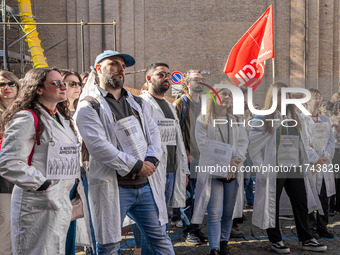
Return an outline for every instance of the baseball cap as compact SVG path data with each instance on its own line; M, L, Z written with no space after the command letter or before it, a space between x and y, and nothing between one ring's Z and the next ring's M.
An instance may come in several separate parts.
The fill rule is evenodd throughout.
M135 63L135 59L131 56L127 54L123 54L116 51L109 50L105 50L105 51L98 55L96 58L94 66L95 66L100 62L106 58L112 57L114 56L118 56L123 58L125 63L126 67L133 66Z

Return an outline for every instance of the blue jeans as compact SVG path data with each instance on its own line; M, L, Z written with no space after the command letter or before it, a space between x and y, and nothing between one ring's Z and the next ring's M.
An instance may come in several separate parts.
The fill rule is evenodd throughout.
M174 187L175 178L174 173L171 172L166 174L166 179L165 194L166 206L169 207L170 201L172 197L173 193Z
M208 230L209 250L215 249L220 250L220 241L228 241L230 237L231 230L233 222L232 221L232 217L236 200L237 191L238 187L238 183L236 179L230 183L224 183L214 178L213 177L211 185L211 196L209 201L207 210L208 212Z
M246 204L248 205L253 204L254 200L254 195L253 190L255 177L250 177L250 174L248 173L247 172L244 181L244 188L246 196Z
M197 172L195 176L194 174L194 179L192 175L189 176L189 182L187 187L187 191L188 191L190 195L186 200L186 206L185 210L181 208L181 214L182 214L184 210L184 215L181 216L181 217L183 221L183 233L194 231L199 228L199 224L187 224L187 222L190 222L193 214L195 198L196 185L197 177ZM194 158L193 162L189 163L189 166L190 172L195 171L196 167L199 163L199 159L198 158Z
M132 227L135 239L135 243L137 248L142 248L142 255L151 255L153 254L150 246L147 242L144 236L142 236L141 232L135 223L134 225L133 223ZM166 176L165 196L166 202L166 206L169 207L170 201L172 197L174 186L175 177L174 179L174 173L167 173Z
M122 224L126 215L127 215L134 220L152 249L153 254L158 255L168 254L173 255L175 254L172 246L171 240L166 232L166 225L161 226L158 217L158 209L151 190L150 185L147 185L139 189L132 189L120 187L119 186L120 209L121 220ZM106 245L97 244L97 251L98 255L105 254L117 254L121 243L117 242L118 243L104 244Z
M88 207L90 226L91 235L92 243L95 245L96 243L95 234L93 224L91 217L91 213L89 205L88 192L88 183L87 178L88 177L84 176L82 178L84 189L85 194L86 196ZM96 255L96 249L94 246L94 250L93 251L91 246L90 250L88 250L86 254L89 255Z

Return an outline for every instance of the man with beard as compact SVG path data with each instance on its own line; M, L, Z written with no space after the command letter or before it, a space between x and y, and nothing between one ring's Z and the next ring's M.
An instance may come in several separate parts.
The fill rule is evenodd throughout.
M121 237L121 226L126 215L133 219L141 230L154 254L175 254L169 237L166 232L167 214L164 195L164 189L159 185L164 175L156 169L162 154L160 135L157 126L150 116L145 102L141 99L132 95L123 88L125 73L125 68L134 65L135 61L132 56L114 51L105 51L97 56L95 63L96 72L99 78L99 86L95 86L90 80L82 93L90 95L80 101L75 117L79 131L85 143L90 155L90 164L88 172L89 192L89 200L97 244L97 254L118 254Z
M170 87L170 83L172 76L169 70L169 66L164 63L153 63L146 68L146 78L148 90L143 90L141 97L148 102L147 106L152 118L158 125L161 135L163 153L157 171L160 171L163 175L162 183L159 184L165 192L166 205L175 208L185 207L186 182L189 172L187 164L187 157L175 108L163 97ZM143 254L152 254L151 251L143 249ZM139 234L137 229L134 229L135 236ZM142 243L145 241L142 237ZM144 249L146 245L142 245Z
M166 205L174 208L185 207L185 195L187 174L190 174L187 164L187 157L183 141L178 118L174 107L163 97L170 87L170 83L172 76L169 70L169 66L164 63L153 63L146 68L146 78L148 86L148 91L144 90L141 96L143 99L149 103L149 112L151 112L151 116L158 125L161 134L162 146L164 152L158 168L160 170L165 174L166 178L164 178L165 186L165 191Z
M207 242L207 237L199 230L199 226L196 224L190 224L193 210L197 174L194 170L198 164L200 154L195 137L195 131L196 121L201 111L201 100L200 96L204 82L201 74L199 70L190 70L183 76L182 86L185 93L181 98L177 99L174 103L180 123L184 143L187 155L187 161L190 171L189 183L186 190L190 193L190 197L187 199L186 203L188 207L185 212L187 219L183 219L183 231L186 242L198 244L203 242ZM180 212L174 210L174 215L172 219L172 223L175 223L176 219L180 219Z

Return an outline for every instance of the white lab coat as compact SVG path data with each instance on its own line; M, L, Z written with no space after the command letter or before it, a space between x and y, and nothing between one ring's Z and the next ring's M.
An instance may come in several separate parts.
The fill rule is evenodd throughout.
M175 177L175 181L174 185L173 194L170 201L170 207L176 208L185 207L186 195L186 175L191 174L188 168L187 157L180 127L179 122L176 111L173 105L169 103L166 99L164 99L168 105L172 112L175 118L176 124L176 154ZM162 110L159 105L156 101L147 91L143 91L141 97L150 104L146 104L148 110L151 114L151 116L157 124L157 120L166 118ZM165 178L167 163L167 146L162 144L162 148L163 152L159 165L157 169L163 173L162 186L165 192L165 188L166 178Z
M40 139L40 145L35 144L33 138L36 134L34 126L34 118L31 112L25 111L18 112L6 128L5 135L5 139L0 154L0 170L2 176L15 184L13 192L11 208L12 244L14 254L47 254L45 255L65 254L65 243L67 233L70 223L72 208L69 196L71 189L75 183L75 179L61 180L57 183L49 187L46 192L35 191L46 181L47 157L48 146L53 134L53 139L57 142L72 143L77 144L77 138L70 126L70 122L66 120L58 113L61 122L63 127L44 110L40 107L41 115L41 120L45 128ZM27 161L34 145L34 152L31 166L27 165Z
M203 220L211 195L211 177L210 173L198 171L197 176L194 211L191 223L196 224L202 224ZM213 120L211 120L207 130L203 125L203 118L201 114L197 119L195 131L195 136L200 152L200 157L199 166L206 166L204 161L207 150L209 140L216 140L216 130L213 124ZM236 125L234 125L230 128L232 135L232 142L233 152L232 156L239 156L244 162L248 144L248 140L247 133L244 127ZM242 217L243 207L244 187L243 172L239 171L237 173L237 180L239 185L238 189L236 202L233 214L233 218L237 218ZM220 127L227 128L230 122L228 124ZM237 122L235 118L233 122Z
M333 129L332 131L331 123L329 118L323 115L319 115L319 122L322 123L326 122L328 125L330 135L329 135L327 144L324 150L324 154L328 159L328 163L327 163L329 171L317 171L313 178L315 178L317 187L318 194L320 194L322 185L322 181L324 178L327 194L327 198L335 194L335 189L334 170L331 166L335 150L335 137ZM303 119L305 123L306 130L305 135L305 141L306 147L309 157L311 163L317 162L322 155L318 155L318 154L310 144L311 139L310 138L314 136L310 127L314 122L312 117L304 115Z
M96 239L99 243L104 244L118 242L121 240L121 223L119 193L117 177L117 172L122 176L127 175L136 163L138 159L117 149L117 138L112 127L115 123L109 106L105 99L97 88L89 92L89 95L97 99L100 104L100 117L91 104L85 100L79 102L76 112L74 116L80 134L85 143L90 155L90 165L87 173L89 186L89 202ZM134 100L132 95L128 92L128 101L132 108L138 112L142 123L148 146L146 155L160 159L162 154L161 145L161 141L158 129L144 104L142 110L138 103ZM148 178L149 182L158 209L160 225L167 224L167 211L165 203L165 196L161 186L162 175L161 171L157 171Z
M276 204L276 173L272 171L268 171L266 172L256 172L256 179L254 205L252 220L252 224L262 229L273 228L275 227ZM252 124L253 128L251 128L249 135L249 144L248 151L254 166L276 166L276 131L272 134L266 133L264 127L253 127L261 125L260 120L264 118L261 116L256 116ZM299 147L301 157L300 162L303 166L304 179L306 190L309 213L317 209L321 214L323 213L320 201L317 194L315 180L313 180L312 175L310 171L306 171L305 164L309 164L309 159L302 139L301 137ZM274 130L278 128L281 122L279 121L273 122ZM274 119L280 119L281 115L277 114Z

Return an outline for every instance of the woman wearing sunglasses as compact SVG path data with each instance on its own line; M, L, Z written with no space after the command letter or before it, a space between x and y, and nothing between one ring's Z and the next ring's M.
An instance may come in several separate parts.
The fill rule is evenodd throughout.
M11 246L10 220L11 195L14 185L10 182L0 176L0 241L0 251L6 254L11 254L12 249ZM20 83L18 78L11 72L4 70L0 71L0 120L4 111L12 104L16 97L19 91L20 87Z
M63 81L67 84L67 88L66 93L70 111L72 116L74 114L78 101L78 99L82 90L82 80L79 74L76 72L72 70L61 70L61 74L63 78Z
M76 133L66 101L66 87L58 70L49 68L37 68L29 71L25 76L20 94L9 108L3 114L2 132L4 131L4 139L0 153L0 175L15 184L12 195L11 210L12 249L14 254L65 254L65 243L67 231L70 225L72 210L72 205L69 197L70 191L79 175L78 144Z

